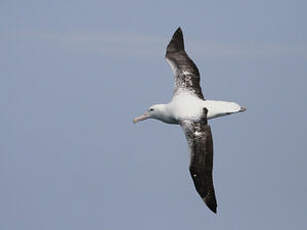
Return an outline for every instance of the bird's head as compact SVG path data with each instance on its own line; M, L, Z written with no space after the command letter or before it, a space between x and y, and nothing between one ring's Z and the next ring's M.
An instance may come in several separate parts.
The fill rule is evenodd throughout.
M158 104L148 107L150 108L146 110L144 114L135 118L134 118L133 122L136 123L140 121L142 121L151 118L160 120L164 117L165 111L165 105L163 104Z

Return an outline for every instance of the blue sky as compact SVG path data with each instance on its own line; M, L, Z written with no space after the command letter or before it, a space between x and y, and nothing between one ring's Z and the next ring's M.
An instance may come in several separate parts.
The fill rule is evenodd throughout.
M0 86L0 204L0 230L39 229L103 229L107 230L132 229L302 229L306 226L307 189L306 176L306 112L307 56L306 1L193 1L112 1L25 1L5 0L0 2L0 65L1 69ZM169 102L173 85L172 73L164 58L166 44L179 25L184 31L186 50L200 69L203 92L208 99L236 101L249 109L244 113L210 121L214 139L214 176L218 206L218 215L212 214L201 200L195 190L188 171L189 151L181 128L149 120L137 125L132 124L133 117L142 113L152 104Z

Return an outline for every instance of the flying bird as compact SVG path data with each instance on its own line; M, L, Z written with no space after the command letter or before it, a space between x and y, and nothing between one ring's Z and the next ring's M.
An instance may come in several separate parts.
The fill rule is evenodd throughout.
M166 49L166 60L169 64L173 72L175 81L175 86L172 99L169 103L152 105L144 114L134 119L134 123L151 118L156 119L169 124L177 124L182 127L191 152L189 169L196 189L199 194L210 210L216 213L217 205L212 173L213 167L213 145L211 129L207 120L215 118L245 111L246 108L236 103L232 102L212 100L206 100L203 95L200 85L200 76L198 68L185 52L184 45L183 34L180 26L174 34Z

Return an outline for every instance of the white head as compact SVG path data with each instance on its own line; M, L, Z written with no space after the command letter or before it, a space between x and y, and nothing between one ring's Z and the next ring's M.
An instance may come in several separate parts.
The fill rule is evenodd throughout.
M144 114L135 118L134 118L133 122L136 123L150 118L160 120L167 123L174 123L174 119L172 117L169 113L165 104L155 104L157 105L152 105Z

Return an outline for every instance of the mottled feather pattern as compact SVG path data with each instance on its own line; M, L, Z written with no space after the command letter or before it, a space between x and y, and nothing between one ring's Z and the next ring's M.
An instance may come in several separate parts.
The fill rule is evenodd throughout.
M173 97L169 103L152 105L144 114L134 119L135 123L149 118L156 119L169 124L180 124L184 131L191 153L190 164L189 169L196 189L199 194L210 210L216 213L217 205L213 180L213 143L211 130L207 120L236 113L243 112L247 109L233 102L210 100L205 100L200 85L200 76L198 68L185 51L184 46L184 41L182 32L179 26L174 34L166 49L166 60L169 64L174 75L175 87Z
M207 205L212 211L216 213L217 202L216 201L212 172L213 168L213 144L211 130L210 126L207 123L207 113L208 111L205 107L204 110L203 115L200 121L196 122L190 121L185 121L181 122L181 126L182 126L187 140L191 151L190 172L196 189L199 194Z
M167 48L166 54L166 58L172 67L175 77L175 85L174 96L182 90L188 91L200 98L204 99L200 85L200 76L199 71L195 63L191 60L187 54L184 49L184 43L182 31L179 27L178 29L174 34Z

